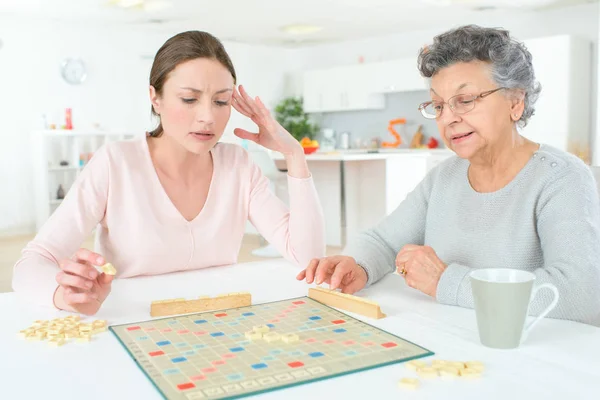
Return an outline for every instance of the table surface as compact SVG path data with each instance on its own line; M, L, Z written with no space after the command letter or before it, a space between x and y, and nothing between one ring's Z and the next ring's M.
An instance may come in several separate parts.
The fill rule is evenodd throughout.
M417 391L407 391L396 387L400 378L417 376L402 363L259 395L261 399L364 398L375 395L378 399L415 398L501 399L506 398L583 399L600 397L600 328L568 321L545 319L540 322L520 348L512 350L498 350L486 348L479 343L474 310L437 304L434 300L406 286L399 275L391 275L358 295L378 302L388 318L375 320L348 313L352 316L427 348L436 354L426 359L479 360L486 364L486 369L482 377L475 380L424 380ZM12 399L162 399L160 394L132 360L110 331L99 334L94 342L87 344L70 344L54 349L43 342L30 342L17 338L17 332L31 325L34 320L64 317L70 313L30 305L12 293L0 294L0 305L4 315L0 330L2 353L0 360L1 398ZM310 285L295 280L298 269L280 259L164 275L115 280L110 296L94 319L106 319L110 325L150 319L149 306L151 301L172 298L192 298L202 295L214 296L222 293L248 291L252 293L254 304L305 296Z

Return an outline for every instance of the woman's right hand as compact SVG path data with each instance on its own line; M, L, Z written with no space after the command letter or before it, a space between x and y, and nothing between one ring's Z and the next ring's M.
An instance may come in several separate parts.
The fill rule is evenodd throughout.
M354 258L347 256L332 256L319 259L313 259L305 270L301 271L295 279L302 280L306 279L306 282L310 284L314 282L318 285L324 282L330 284L330 289L335 289L340 288L343 293L352 294L364 288L367 282L368 278L365 270L357 264Z
M89 250L81 248L76 253L73 259L64 259L59 262L59 266L61 270L56 276L56 280L59 286L54 295L54 303L57 308L87 315L92 315L96 313L110 292L113 276L102 273L97 271L94 265L100 266L105 264L105 260L102 256Z

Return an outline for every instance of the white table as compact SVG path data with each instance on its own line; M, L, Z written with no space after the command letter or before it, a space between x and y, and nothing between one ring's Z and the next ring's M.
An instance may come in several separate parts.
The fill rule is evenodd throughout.
M335 399L396 398L478 399L598 399L600 395L600 328L566 321L542 320L521 348L514 350L492 350L479 345L473 310L439 305L426 296L406 287L401 276L391 275L373 287L359 294L379 302L388 317L379 321L351 315L429 349L436 354L428 359L482 360L487 366L483 377L473 381L446 381L439 379L424 382L419 390L410 392L397 388L399 378L415 375L402 364L398 364L264 394L258 397L266 399L297 399L318 398ZM49 319L65 316L69 313L27 305L13 293L0 294L0 306L3 312L0 334L1 351L0 364L0 399L158 399L163 398L128 355L110 331L98 335L95 342L87 344L70 343L58 348L50 348L46 342L30 342L17 338L17 332L38 319ZM107 319L111 325L149 319L149 305L152 300L181 297L190 298L202 295L215 295L228 292L251 291L254 304L307 295L308 285L294 280L298 270L280 259L161 276L147 277L115 281L111 295L94 319Z

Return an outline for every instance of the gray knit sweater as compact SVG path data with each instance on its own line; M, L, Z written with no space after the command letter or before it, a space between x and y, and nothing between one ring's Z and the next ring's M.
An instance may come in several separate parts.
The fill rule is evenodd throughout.
M536 276L536 283L552 283L558 288L560 295L559 304L547 317L572 320L600 326L600 202L594 178L588 166L574 156L544 144L507 186L493 193L479 193L473 190L467 178L469 162L454 156L435 167L426 177L388 217L373 228L354 237L343 253L352 256L367 272L369 286L395 270L395 256L405 244L430 245L443 262L448 265L439 282L436 297L439 303L473 308L473 301L468 273L476 268L515 268L533 272ZM541 290L532 304L529 314L538 315L550 304L553 294L548 290Z

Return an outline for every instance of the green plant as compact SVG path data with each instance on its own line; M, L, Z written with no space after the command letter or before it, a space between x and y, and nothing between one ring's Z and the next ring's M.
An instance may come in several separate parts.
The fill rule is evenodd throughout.
M306 137L313 139L318 131L318 126L310 121L309 116L304 111L302 98L296 97L285 97L275 108L275 118L291 135L299 141L303 138Z

